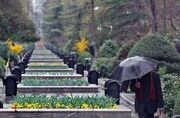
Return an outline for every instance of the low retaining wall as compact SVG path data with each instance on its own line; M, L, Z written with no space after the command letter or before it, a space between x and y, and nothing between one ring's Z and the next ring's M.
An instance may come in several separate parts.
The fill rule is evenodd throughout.
M124 106L120 105L120 108L118 109L15 109L0 109L0 117L3 118L131 118L131 110L128 108Z
M69 75L30 75L22 74L22 79L30 79L28 78L35 79L54 79L63 78L76 79L81 79L82 77L83 76L79 74Z
M26 71L27 73L30 72L70 72L74 71L74 70L70 68L66 69L28 69L27 67Z
M98 89L99 87L97 85L91 84L88 86L24 86L20 84L19 84L17 89L18 93L98 93Z
M62 63L64 61L60 59L56 59L58 60L31 60L29 61L33 63L37 63L41 62L39 63L43 62L46 63L44 62L49 63Z

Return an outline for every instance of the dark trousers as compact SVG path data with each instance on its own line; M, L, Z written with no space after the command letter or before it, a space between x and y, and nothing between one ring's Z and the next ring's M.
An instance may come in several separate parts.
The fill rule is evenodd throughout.
M153 114L149 114L145 109L142 113L138 113L139 118L154 118L154 112Z

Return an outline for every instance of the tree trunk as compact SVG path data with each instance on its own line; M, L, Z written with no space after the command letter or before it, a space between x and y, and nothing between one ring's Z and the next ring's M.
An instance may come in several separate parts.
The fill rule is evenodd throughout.
M158 31L157 19L156 8L156 4L155 0L150 0L150 3L152 15L152 32L154 33Z
M94 8L95 7L94 4L94 0L91 0L91 20L89 28L91 33L91 37L90 41L91 39L91 44L94 48L94 59L95 57L96 59L97 55L98 50L97 52L96 39L96 28L95 21Z
M166 15L167 11L166 13L167 9L166 11L167 7L166 0L163 0L163 7L164 5L163 12L163 21L164 27L163 32L166 33L167 33L167 29L166 20Z

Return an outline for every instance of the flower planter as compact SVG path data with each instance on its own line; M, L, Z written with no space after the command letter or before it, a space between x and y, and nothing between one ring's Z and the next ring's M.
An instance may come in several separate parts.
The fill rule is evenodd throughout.
M128 108L122 105L120 105L119 109L0 109L0 114L1 118L131 118L131 110Z
M45 55L32 55L31 58L59 58L55 55L49 55L43 54Z
M58 79L63 78L76 79L81 79L82 77L83 76L79 74L67 75L45 75L47 76L43 75L30 75L22 74L22 79L31 79L29 78L34 79L32 78L37 79Z
M91 84L87 86L24 86L20 84L19 84L17 89L18 91L18 93L98 93L98 89L99 87L97 85Z
M56 62L50 63L44 62L46 63L42 62L36 63L33 62L28 64L29 67L34 66L56 66L54 67L59 66L68 66L66 65L62 62L61 63L57 62L56 64Z
M28 66L29 69L67 69L69 67L65 66Z
M43 55L41 56L45 55L49 55L47 56L53 55L54 57L54 54L50 52L45 52L47 53L42 52L44 53L38 52L34 53L33 52L33 56L38 55Z
M27 68L26 70L27 74L29 72L73 72L74 70L70 68L64 69L31 69Z
M70 72L65 71L61 72L27 72L26 75L36 75L34 76L39 75L45 76L54 75L52 76L57 75L72 75L76 74L72 71Z
M31 60L58 60L59 58L58 57L54 57L42 58L34 58L36 57L29 59Z
M58 60L30 60L30 63L43 63L41 62L46 63L62 63L64 61L60 59L56 59Z

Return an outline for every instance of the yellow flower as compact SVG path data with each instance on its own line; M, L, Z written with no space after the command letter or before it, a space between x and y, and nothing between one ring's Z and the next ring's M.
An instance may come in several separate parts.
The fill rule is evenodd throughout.
M13 104L12 104L11 108L13 109L17 109L17 103Z
M23 45L18 44L14 43L11 39L9 39L5 42L8 44L9 50L13 53L17 54L21 53L21 52L23 49Z
M80 42L75 43L75 48L81 53L85 52L85 51L88 47L89 43L88 40L87 40L84 38L79 41Z
M59 103L57 103L56 106L56 108L61 108L63 106Z
M23 105L21 104L14 104L10 107L14 109L20 108L23 108Z
M89 105L85 103L84 102L81 106L81 108L87 109L88 107L89 109Z
M116 105L114 105L110 108L113 109L118 109L118 106Z
M8 46L10 47L10 51L16 54L18 54L22 51L23 47L23 46L19 44L16 44Z
M99 109L99 106L95 105L94 107L95 109Z

